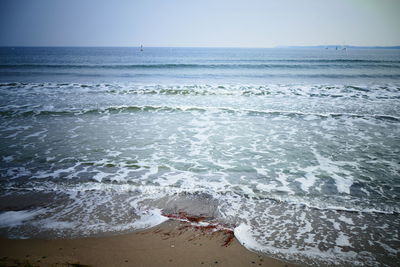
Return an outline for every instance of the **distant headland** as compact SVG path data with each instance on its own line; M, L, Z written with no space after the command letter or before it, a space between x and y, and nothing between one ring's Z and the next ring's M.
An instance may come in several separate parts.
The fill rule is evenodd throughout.
M398 46L361 46L343 45L318 45L314 46L278 46L275 48L312 48L331 49L341 48L352 49L400 49L400 45Z

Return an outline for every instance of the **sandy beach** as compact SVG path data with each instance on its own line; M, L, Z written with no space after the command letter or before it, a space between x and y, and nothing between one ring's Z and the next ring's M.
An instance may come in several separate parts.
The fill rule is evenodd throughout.
M0 239L0 266L233 266L269 266L273 267L284 266L295 266L295 265L264 256L250 251L241 245L228 231L215 231L205 228L194 227L189 223L170 220L156 227L142 231L121 235L72 239L58 239L50 240L28 239L24 240Z

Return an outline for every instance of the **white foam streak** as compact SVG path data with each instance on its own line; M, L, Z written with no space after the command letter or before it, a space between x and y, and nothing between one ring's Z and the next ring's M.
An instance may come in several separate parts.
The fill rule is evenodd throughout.
M164 216L162 216L162 213L160 209L152 209L138 214L141 218L133 223L132 222L132 227L136 229L144 229L153 227L162 223L168 220L168 218Z
M44 210L23 210L19 211L8 211L1 213L0 214L0 227L14 227L20 225L25 222L30 220L37 216L37 215L42 214L46 211Z
M238 226L234 228L234 234L237 239L242 245L251 250L262 251L264 249L262 245L258 243L254 237L252 235L250 226L243 223Z

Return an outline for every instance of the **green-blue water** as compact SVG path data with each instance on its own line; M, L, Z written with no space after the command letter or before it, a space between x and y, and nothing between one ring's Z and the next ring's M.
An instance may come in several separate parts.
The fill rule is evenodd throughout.
M0 234L10 237L49 237L95 235L113 232L126 232L158 224L165 220L160 211L175 212L181 209L193 214L204 214L234 229L238 239L252 249L307 264L368 265L400 265L399 217L400 181L400 50L243 49L147 48L142 52L137 48L0 48Z

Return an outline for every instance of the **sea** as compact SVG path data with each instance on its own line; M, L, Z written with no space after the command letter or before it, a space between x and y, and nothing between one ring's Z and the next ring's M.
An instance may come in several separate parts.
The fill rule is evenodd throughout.
M164 214L183 213L207 217L209 221L230 227L239 241L250 250L309 266L400 266L400 49L271 48L267 49L227 48L178 48L132 47L4 47L0 49L0 235L9 238L58 238L120 234L155 226L167 220Z

